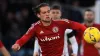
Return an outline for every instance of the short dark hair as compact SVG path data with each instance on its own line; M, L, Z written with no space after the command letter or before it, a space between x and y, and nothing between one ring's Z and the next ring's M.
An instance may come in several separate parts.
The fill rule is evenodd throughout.
M89 11L87 12L93 12L94 14L94 11L90 9L86 9L85 12Z
M51 10L54 9L61 10L61 6L59 5L53 5L52 7L51 5Z
M34 8L33 9L34 13L36 14L40 13L40 8L43 7L48 6L50 5L46 3L42 3L40 4Z

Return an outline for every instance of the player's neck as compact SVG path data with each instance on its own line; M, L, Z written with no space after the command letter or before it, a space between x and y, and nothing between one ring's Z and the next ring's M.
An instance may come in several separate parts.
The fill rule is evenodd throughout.
M91 22L85 22L85 25L89 27L92 26L93 26L93 22L89 23Z
M58 20L62 18L60 18L55 18L52 20Z
M45 26L49 26L51 23L51 21L41 21L44 27Z

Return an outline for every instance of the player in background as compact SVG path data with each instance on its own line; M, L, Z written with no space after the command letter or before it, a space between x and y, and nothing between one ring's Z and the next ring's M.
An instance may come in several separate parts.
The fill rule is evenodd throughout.
M2 42L0 40L0 51L3 55L4 56L12 56L10 54L4 46Z
M95 18L95 14L94 11L93 11L89 9L87 9L86 11L85 9L84 16L84 25L87 27L95 27L99 29L100 31L100 24L98 24L94 22ZM83 44L83 56L99 56L98 50L94 47L94 44L90 44L85 42L84 40L82 44Z
M65 32L65 37L64 35L65 39L65 42L67 42L68 38L72 46L73 52L71 56L77 55L75 56L77 56L78 48L77 42L75 38L74 33L71 29L66 29ZM61 10L60 5L54 5L51 7L50 14L53 20L57 20L61 19ZM33 56L39 56L40 54L40 48L38 42L38 41L39 40L35 39L34 52ZM66 47L68 44L69 43L66 43Z
M39 45L41 50L41 55L39 56L68 56L68 52L63 51L67 49L63 49L68 47L64 47L67 46L63 44L65 44L64 41L64 34L65 30L70 28L71 29L82 32L85 32L83 31L87 28L85 26L79 23L65 19L63 20L52 20L50 14L50 8L48 4L42 3L36 7L36 11L35 11L37 16L39 16L37 17L41 19L37 22L33 24L32 25L26 33L27 34L24 34L20 39L19 38L13 46L12 44L12 49L16 51L18 51L28 40L32 38L32 36L36 36L38 40Z

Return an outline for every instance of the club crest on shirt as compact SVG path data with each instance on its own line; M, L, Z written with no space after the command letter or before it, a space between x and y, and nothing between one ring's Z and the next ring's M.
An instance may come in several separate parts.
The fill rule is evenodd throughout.
M56 33L59 31L59 28L57 27L53 27L52 30L55 34Z
M45 32L41 31L40 30L40 34L43 34Z

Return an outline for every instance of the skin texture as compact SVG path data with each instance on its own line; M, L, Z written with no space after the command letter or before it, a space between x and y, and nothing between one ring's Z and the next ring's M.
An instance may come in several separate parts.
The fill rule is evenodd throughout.
M0 50L3 55L4 56L12 56L10 54L4 46L0 48Z

